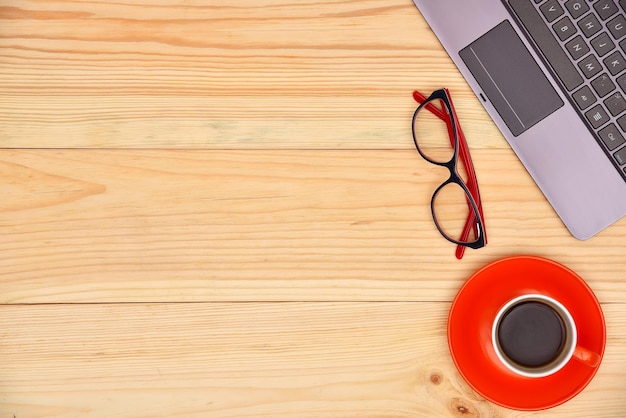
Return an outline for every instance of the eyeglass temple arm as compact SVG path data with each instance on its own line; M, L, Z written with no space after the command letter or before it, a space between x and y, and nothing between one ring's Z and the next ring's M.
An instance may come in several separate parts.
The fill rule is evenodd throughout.
M468 178L466 183L475 201L480 215L483 220L483 233L485 240L485 244L487 241L486 233L485 231L483 209L475 173L473 168L473 164L468 163L471 159L464 135L458 123L458 118L455 113L455 121L457 121L457 130L459 137L459 151L461 159L466 171ZM472 228L476 237L480 233L479 231L474 212L472 209L471 203L468 199L467 204L470 209L469 214L460 237L460 241L467 241ZM456 254L457 259L462 259L462 258L467 247L461 245L457 245ZM456 111L452 108L454 113Z
M487 242L487 237L485 229L483 209L477 181L466 139L458 121L459 121L454 105L450 103L456 125L456 130L459 136L459 151L461 159L466 171L468 179L466 183L476 203L480 216L483 221L483 233L486 244ZM460 241L466 241L471 230L474 229L474 233L477 237L479 233L474 211L472 209L471 204L468 199L469 214L463 229L461 236ZM466 248L465 246L457 246L456 255L458 259L462 258ZM451 142L455 141L451 137Z
M459 150L460 156L468 177L467 186L478 207L481 218L484 220L483 210L473 165L469 163L471 160L464 135L458 123L458 117L453 105L451 104L452 111L456 125L456 129L459 136ZM477 237L479 233L476 220L471 204L468 199L469 214L460 237L460 241L467 240L472 229ZM446 112L438 108L431 103L429 103L424 107L446 123L450 138L451 143L454 147L453 129L451 121ZM414 90L413 95L414 100L421 104L428 99L419 92ZM463 257L466 247L458 244L455 254L458 260ZM486 232L483 230L484 237L486 243Z

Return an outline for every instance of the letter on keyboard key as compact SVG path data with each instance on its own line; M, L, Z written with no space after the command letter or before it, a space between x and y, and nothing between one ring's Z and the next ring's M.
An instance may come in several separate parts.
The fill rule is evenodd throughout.
M602 57L612 51L615 45L612 41L607 33L603 32L591 41L591 43L598 56Z
M552 22L562 15L564 12L557 0L550 0L543 5L539 7L546 18L548 22Z
M586 57L577 64L581 70L587 78L591 78L600 72L602 68L601 68L600 64L595 56L591 54Z
M589 52L590 48L580 35L578 35L566 44L566 48L574 60L577 60L581 58Z
M576 19L580 17L588 11L589 11L589 6L585 0L570 0L565 3L565 6L568 10L572 18Z
M622 15L620 15L607 23L607 27L614 37L614 38L618 40L626 34L626 18Z
M569 17L565 16L560 20L556 23L553 26L554 31L562 41L564 41L572 36L576 33L576 28L572 22Z
M604 59L604 64L609 70L612 75L616 75L623 71L626 67L626 62L623 56L620 51L616 51Z
M613 15L619 11L613 0L599 0L594 6L597 12L601 19L606 20Z
M593 14L589 14L581 19L578 23L578 25L585 36L589 38L594 35L602 29L601 25L597 18Z

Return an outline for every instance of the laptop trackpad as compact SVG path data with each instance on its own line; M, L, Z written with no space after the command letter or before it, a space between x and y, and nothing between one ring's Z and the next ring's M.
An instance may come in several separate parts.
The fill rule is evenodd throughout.
M564 105L563 102L545 76L509 22L504 21L458 53L514 136L519 135Z

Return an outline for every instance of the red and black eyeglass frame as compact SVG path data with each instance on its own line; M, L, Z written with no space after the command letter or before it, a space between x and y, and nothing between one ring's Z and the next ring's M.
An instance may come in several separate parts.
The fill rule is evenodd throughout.
M482 205L475 170L471 158L467 142L459 123L450 95L449 90L444 88L433 92L430 96L426 97L417 91L413 91L413 98L420 104L413 115L412 126L412 134L414 143L420 155L429 162L436 165L446 167L451 175L435 191L431 199L431 212L436 227L444 238L457 245L455 254L457 259L462 259L466 247L476 249L484 247L487 243L487 238ZM424 108L432 113L446 124L453 152L451 159L445 162L433 160L420 149L415 133L415 122L418 114ZM459 239L451 238L439 224L434 207L437 194L450 183L455 183L464 190L469 211L467 218ZM462 179L458 171L459 160L465 172L467 180ZM439 108L431 102L439 100L444 104L445 108ZM474 239L470 239L470 234L473 230Z

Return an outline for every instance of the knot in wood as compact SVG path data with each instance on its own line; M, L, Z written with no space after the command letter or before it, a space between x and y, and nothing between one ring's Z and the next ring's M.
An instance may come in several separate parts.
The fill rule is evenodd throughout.
M455 416L466 417L479 417L480 415L476 409L472 405L467 402L463 400L458 398L453 398L450 403L450 408L455 415Z
M430 382L434 385L438 385L442 383L443 379L443 377L441 373L437 371L433 371L430 375L429 378Z

